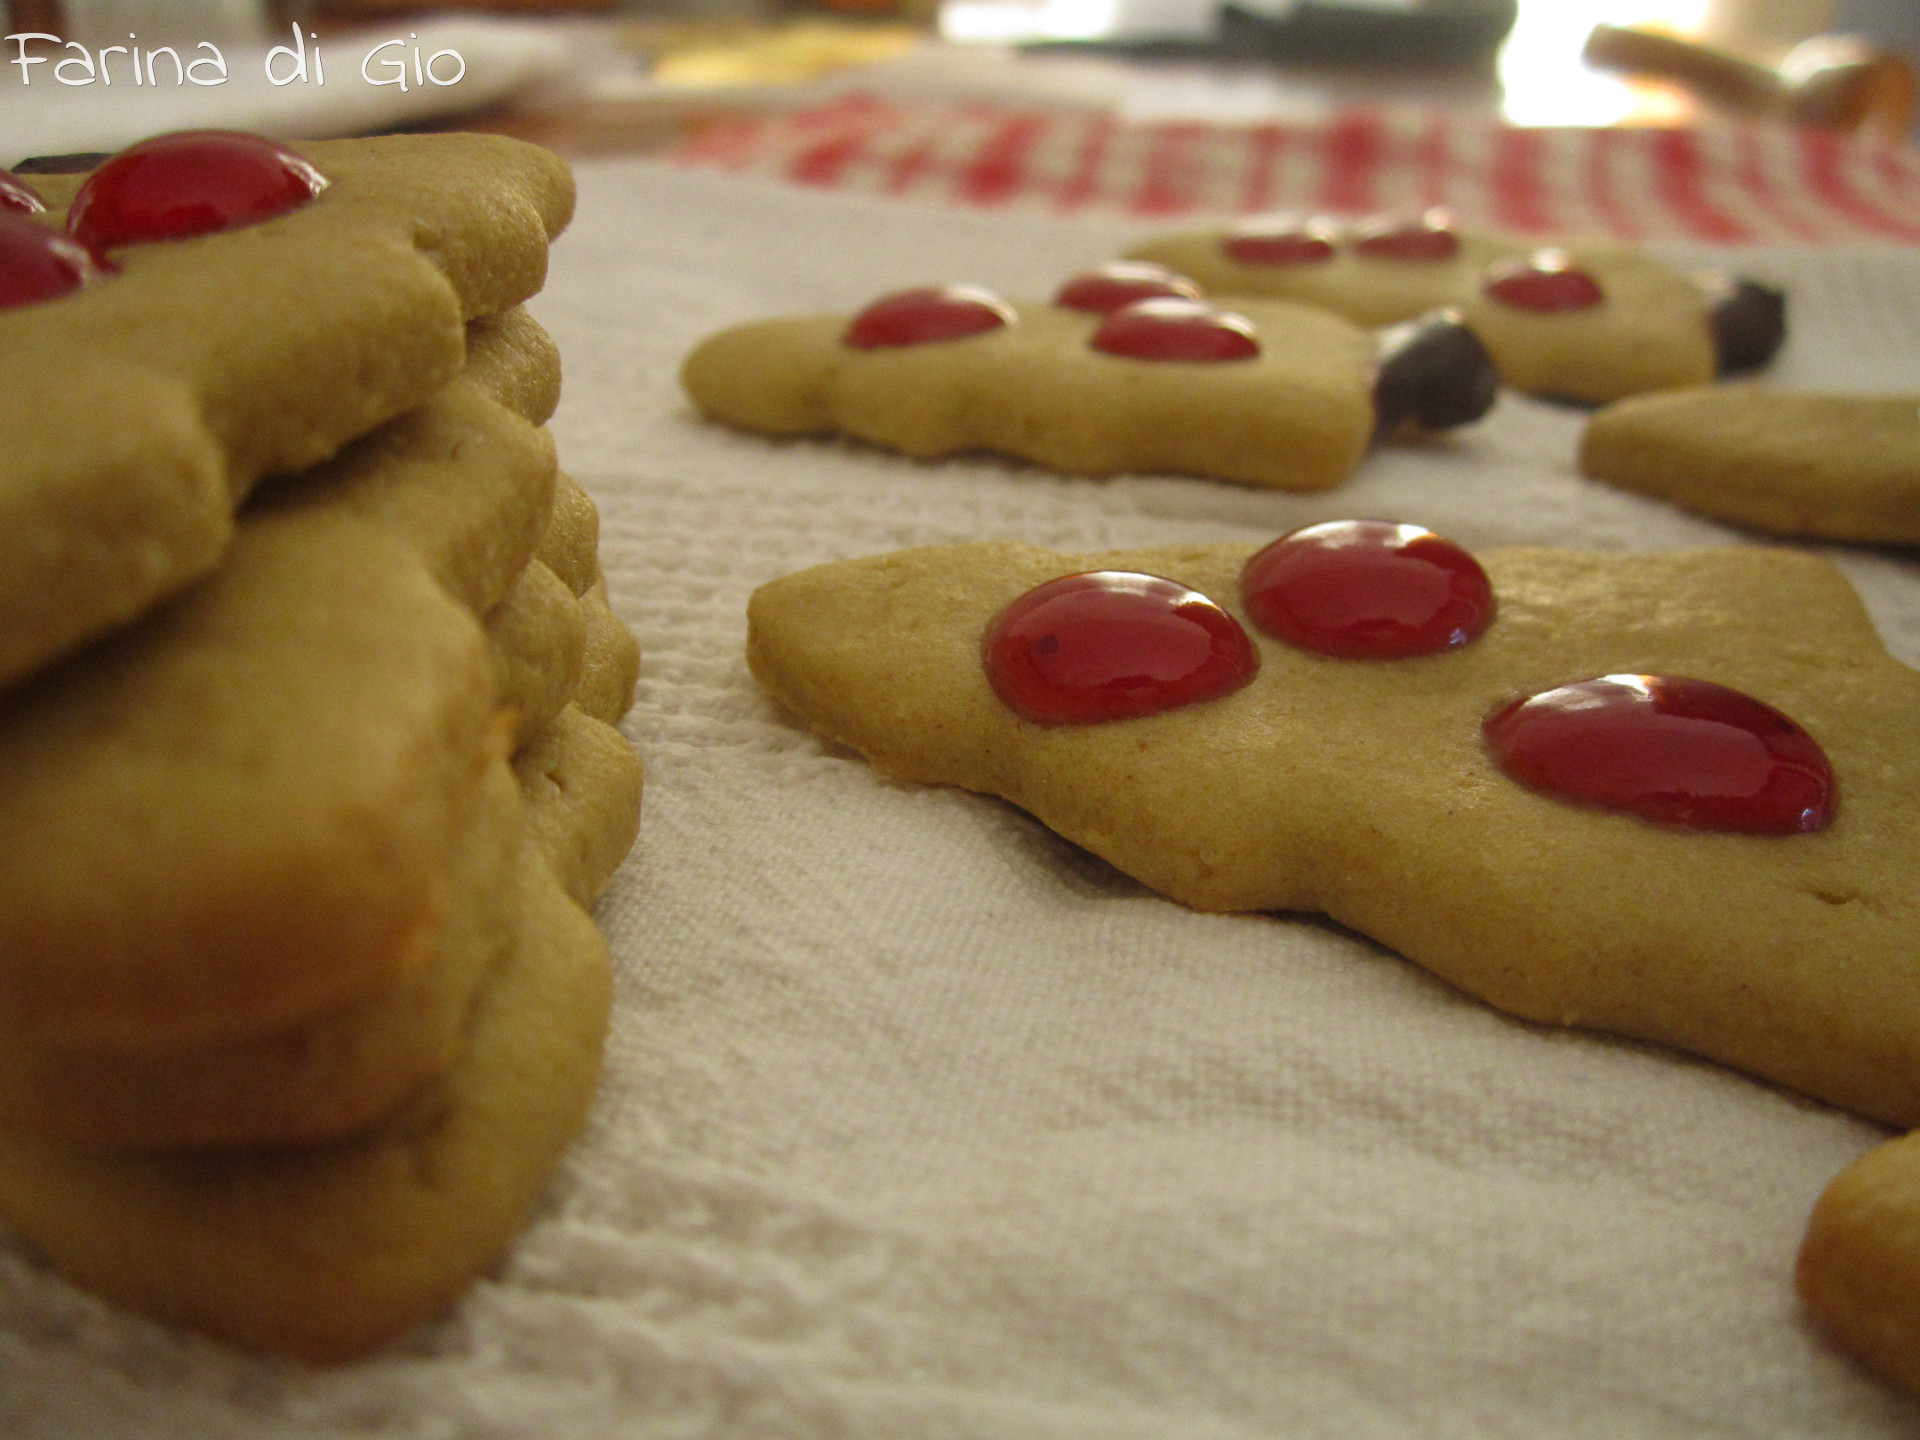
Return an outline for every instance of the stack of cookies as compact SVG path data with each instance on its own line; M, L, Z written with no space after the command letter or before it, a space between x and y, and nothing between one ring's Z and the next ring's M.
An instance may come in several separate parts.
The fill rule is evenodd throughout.
M437 1311L501 1253L581 1122L596 1076L609 995L606 948L584 909L630 848L639 818L640 764L616 730L637 677L638 649L606 605L593 504L557 467L544 424L558 400L558 355L519 304L537 289L572 196L565 168L545 152L492 137L435 135L300 146L329 183L308 206L260 225L116 252L120 273L58 300L0 313L8 444L0 464L0 1217L79 1283L155 1316L259 1349L325 1361L367 1351ZM80 177L33 177L56 217Z

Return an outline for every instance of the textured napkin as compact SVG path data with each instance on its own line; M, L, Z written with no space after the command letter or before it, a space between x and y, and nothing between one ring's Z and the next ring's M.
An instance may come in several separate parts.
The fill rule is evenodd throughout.
M886 287L961 278L1037 295L1132 231L893 206L627 163L582 167L582 207L536 308L568 360L561 455L602 504L612 598L647 650L638 704L626 726L649 765L643 838L600 909L617 960L619 996L602 1098L537 1223L448 1319L371 1362L320 1374L253 1360L134 1319L59 1284L18 1247L0 1248L0 1434L34 1437L749 1437L784 1440L1247 1440L1256 1437L1902 1436L1920 1434L1920 1414L1810 1330L1788 1278L1806 1210L1830 1176L1881 1136L1876 1128L1671 1051L1511 1022L1360 937L1303 917L1199 915L1156 897L994 799L893 784L806 733L756 691L741 658L746 597L759 582L810 563L918 544L1004 536L1071 548L1265 538L1310 520L1360 514L1420 520L1475 548L1519 542L1620 549L1745 543L1732 531L1576 477L1578 414L1505 396L1491 419L1447 445L1380 453L1342 490L1304 498L1172 477L1074 481L984 459L920 465L836 442L771 443L698 423L676 389L678 357L714 327L781 310L855 306ZM1796 329L1778 379L1888 389L1920 361L1920 256L1891 250L1742 253L1741 268L1791 285ZM1920 660L1920 569L1897 553L1834 549L1903 659Z

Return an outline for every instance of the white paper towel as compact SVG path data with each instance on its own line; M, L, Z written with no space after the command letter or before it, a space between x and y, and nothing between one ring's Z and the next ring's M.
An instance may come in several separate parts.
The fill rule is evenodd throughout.
M1920 1435L1920 1410L1866 1376L1808 1327L1788 1279L1805 1212L1830 1175L1881 1136L1873 1127L1673 1052L1510 1022L1359 937L1307 919L1196 914L1159 899L995 800L895 785L809 736L756 692L741 659L746 595L761 581L814 562L916 544L1001 536L1076 548L1267 537L1319 517L1381 515L1425 522L1475 548L1519 541L1617 549L1742 542L1729 530L1579 479L1570 468L1579 416L1507 396L1487 423L1432 450L1379 453L1340 491L1299 497L1176 478L1071 481L983 459L920 465L839 443L770 443L697 423L675 386L678 357L714 327L776 311L855 306L888 286L962 278L1036 295L1128 233L823 197L628 163L582 167L582 208L535 310L560 340L569 375L557 428L564 460L601 501L612 599L647 651L639 702L626 727L650 767L642 840L600 910L619 966L619 1000L602 1099L542 1218L451 1318L381 1358L326 1374L258 1362L129 1317L61 1285L16 1248L0 1249L0 1434L36 1437L749 1437L781 1440L1176 1440ZM1869 250L1744 254L1741 268L1791 285L1795 331L1780 379L1888 388L1920 372L1920 256ZM1903 659L1920 660L1920 570L1902 554L1835 549Z

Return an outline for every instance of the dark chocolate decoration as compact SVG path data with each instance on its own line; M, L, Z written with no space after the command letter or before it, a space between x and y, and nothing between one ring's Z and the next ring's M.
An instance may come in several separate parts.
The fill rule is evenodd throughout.
M1454 309L1443 309L1377 332L1378 369L1373 389L1377 437L1384 437L1409 422L1425 431L1445 430L1477 420L1489 411L1497 397L1498 377L1491 355Z
M1785 293L1750 280L1728 278L1722 282L1709 307L1709 324L1716 350L1717 374L1735 374L1762 368L1773 360L1785 337Z
M111 157L110 152L76 152L66 154L35 156L24 159L11 167L12 173L27 175L38 174L43 175L80 174L92 171Z

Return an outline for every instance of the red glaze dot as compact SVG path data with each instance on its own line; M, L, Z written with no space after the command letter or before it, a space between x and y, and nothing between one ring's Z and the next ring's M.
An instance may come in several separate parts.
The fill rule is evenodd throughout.
M1151 361L1218 362L1250 359L1260 355L1260 346L1252 323L1238 314L1213 308L1203 302L1177 298L1160 298L1137 302L1110 314L1095 332L1089 343L1097 350L1120 357Z
M1325 522L1293 532L1265 547L1249 560L1242 573L1243 602L1255 623L1268 633L1306 650L1342 658L1401 658L1438 653L1468 643L1484 631L1494 616L1495 602L1490 581L1476 560L1457 544L1419 526L1377 520Z
M87 250L63 234L12 212L0 212L0 310L52 299L81 288L99 274L101 269Z
M1449 220L1442 215L1431 213L1416 222L1377 222L1363 229L1354 243L1356 253L1372 258L1419 261L1449 260L1459 253L1460 241Z
M1325 263L1335 257L1337 232L1325 222L1300 223L1289 219L1271 219L1245 222L1222 240L1222 249L1228 257L1243 264L1273 266Z
M1086 724L1137 717L1219 698L1246 685L1258 671L1258 653L1238 622L1206 596L1172 580L1135 572L1101 571L1072 575L1042 584L1011 603L990 625L983 642L983 664L996 694L1020 717L1042 725Z
M855 315L843 337L845 344L862 349L902 347L955 340L1010 326L1017 317L1012 307L987 290L969 284L915 288L886 295Z
M10 211L28 215L43 213L46 207L43 199L33 187L10 172L0 170L0 211Z
M1816 740L1783 713L1741 692L1705 680L1615 673L1511 700L1491 713L1482 729L1499 768L1523 785L1559 799L1628 812L1641 818L1696 829L1758 834L1790 834L1821 830L1831 822L1837 801L1831 764Z
M311 164L275 141L242 132L203 130L165 134L129 147L101 165L85 180L69 211L68 228L75 238L97 253L132 244L185 238L252 225L293 210L311 201L329 183Z
M1202 290L1194 281L1164 266L1151 262L1122 260L1111 262L1073 277L1062 287L1053 300L1054 306L1102 314L1107 314L1141 300L1160 297L1199 299Z
M1526 259L1505 262L1491 270L1484 287L1487 296L1510 307L1548 313L1572 311L1600 305L1605 297L1599 283L1586 271L1573 267L1563 252L1546 250Z

